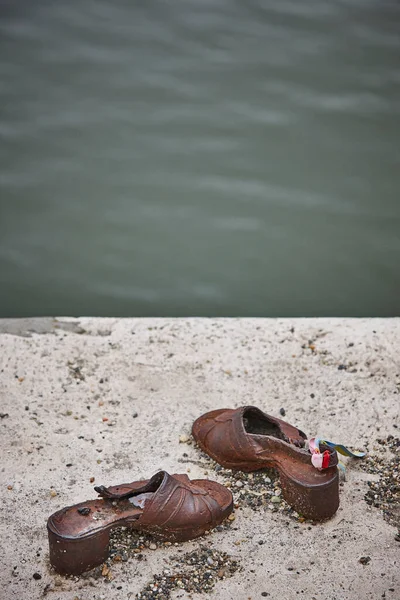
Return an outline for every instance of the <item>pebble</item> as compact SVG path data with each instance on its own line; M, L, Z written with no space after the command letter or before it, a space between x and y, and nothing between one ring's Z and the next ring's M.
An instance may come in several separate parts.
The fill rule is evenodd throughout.
M286 414L286 412L284 408L280 408L280 411L279 412L281 416L285 416Z
M276 504L281 502L281 498L278 496L275 495L271 497L271 501L272 503Z
M243 483L239 480L235 482L235 486L239 488L243 487Z
M33 578L36 580L40 580L42 577L40 573L36 572L33 574Z
M157 549L157 545L153 543L150 543L149 548L151 550L155 550Z
M84 516L86 516L90 514L91 510L89 507L80 507L82 508L78 508L78 513Z
M207 563L209 566L213 566L214 564L214 562L212 558L210 557L207 558Z
M187 443L189 440L190 439L188 435L182 434L179 438L179 443Z

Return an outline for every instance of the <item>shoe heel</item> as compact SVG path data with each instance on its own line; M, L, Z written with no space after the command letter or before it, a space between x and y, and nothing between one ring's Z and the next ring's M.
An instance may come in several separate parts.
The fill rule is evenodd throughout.
M336 471L335 476L326 483L322 483L318 485L305 485L288 478L284 473L280 472L280 479L282 490L282 494L287 503L301 515L308 519L319 521L327 519L333 516L336 512L339 506L339 479L336 467Z
M104 531L84 539L66 539L59 536L52 531L48 530L50 554L50 563L58 573L65 575L78 575L95 567L100 565L107 559L109 551L109 531Z

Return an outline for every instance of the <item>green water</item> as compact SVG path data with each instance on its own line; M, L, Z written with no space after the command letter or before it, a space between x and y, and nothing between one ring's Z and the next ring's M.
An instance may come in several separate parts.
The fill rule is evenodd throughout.
M70 0L66 2L2 2L0 10L0 317L51 315L179 316L190 315L318 316L323 315L400 315L400 209L399 128L400 98L400 5L393 1L244 1L202 0L140 2L116 0Z

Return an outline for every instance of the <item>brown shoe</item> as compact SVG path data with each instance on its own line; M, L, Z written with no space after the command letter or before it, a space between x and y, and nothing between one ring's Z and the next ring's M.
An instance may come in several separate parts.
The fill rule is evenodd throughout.
M107 488L103 486L94 488L102 498L82 503L62 509L50 516L47 523L50 549L50 562L59 573L76 575L100 565L108 558L109 532L114 527L128 526L141 532L149 533L161 539L173 541L183 541L198 537L222 522L234 510L231 492L225 487L215 482L204 479L190 481L186 475L170 475L164 471L160 471L149 480L135 482Z
M256 407L248 406L235 409L222 409L209 412L201 416L194 423L192 429L193 436L201 449L224 467L249 472L265 468L274 468L279 471L283 497L295 510L305 517L315 520L322 520L330 517L336 512L339 505L338 475L337 468L338 461L336 450L321 445L320 450L326 457L327 468L319 471L311 462L311 453L304 449L306 434L282 420L269 416Z

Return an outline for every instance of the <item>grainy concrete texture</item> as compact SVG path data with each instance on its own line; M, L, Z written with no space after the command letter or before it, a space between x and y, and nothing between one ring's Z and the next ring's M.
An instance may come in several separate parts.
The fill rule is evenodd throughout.
M317 435L374 453L377 437L399 436L400 364L400 319L171 319L59 318L0 322L1 534L0 596L5 599L93 600L134 599L155 574L161 573L178 549L174 546L143 550L142 561L132 559L113 564L111 581L106 577L62 578L49 568L46 518L60 507L97 497L92 485L109 485L146 478L160 469L186 473L192 478L203 478L206 464L194 444L180 443L179 437L189 435L193 419L212 408L254 405L276 417L284 407L287 420L310 435ZM368 481L378 478L362 470L358 461L347 460L347 477L341 488L341 504L336 516L326 523L311 525L264 506L255 511L239 504L231 528L207 535L202 542L239 560L242 570L216 583L213 592L202 594L173 591L172 598L271 599L290 600L299 598L325 600L400 598L400 543L395 539L396 529L384 519L381 510L364 502ZM182 544L184 553L199 547L200 540ZM224 482L219 471L208 471L208 477ZM371 558L365 565L358 561L363 555Z

